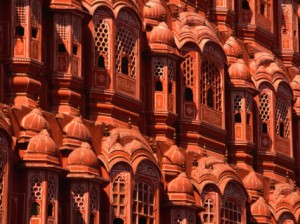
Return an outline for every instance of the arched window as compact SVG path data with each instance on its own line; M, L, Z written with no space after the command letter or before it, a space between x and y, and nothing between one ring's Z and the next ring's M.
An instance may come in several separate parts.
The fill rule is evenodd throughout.
M80 212L76 212L74 216L74 224L85 224L82 214Z
M94 214L90 214L90 224L94 224L95 222L95 215Z
M173 86L171 82L168 84L168 93L171 94L173 90Z
M265 3L261 3L260 6L260 14L263 15L265 14Z
M277 101L276 106L275 123L276 121L276 134L283 138L288 139L289 137L289 125L288 110L288 106L286 102L288 100L281 98L280 97Z
M234 122L237 123L241 123L242 121L241 115L239 112L235 114L234 118Z
M242 222L242 218L241 211L237 204L231 201L226 201L222 204L221 219L221 223L224 224L241 224Z
M51 216L49 217L53 216L53 206L51 203L48 205L47 212L48 217Z
M97 62L98 68L105 68L105 59L101 54L98 58L98 64Z
M163 86L161 81L159 80L157 81L156 82L155 87L155 91L163 91Z
M15 30L15 35L20 36L24 36L24 27L20 25L16 27Z
M242 121L241 113L242 109L242 99L239 95L235 95L237 96L234 96L233 101L233 106L234 118L234 122L237 123L241 123Z
M191 55L187 55L181 65L181 68L184 79L184 84L185 88L184 99L187 101L193 101L193 90L195 67L195 60Z
M143 223L149 224L153 224L154 222L154 213L153 215L154 209L154 196L153 191L150 185L144 182L140 182L136 184L136 185L133 192L133 205L132 209L133 213L133 224L145 224Z
M250 10L250 8L248 0L243 0L242 5L242 9L246 10Z
M128 75L129 69L129 62L127 57L123 57L121 61L121 73L122 73L126 75Z
M40 215L40 206L37 202L33 202L31 206L30 212L31 216L35 216Z
M124 223L123 219L117 218L116 218L113 220L113 224L124 224Z
M201 103L214 109L215 110L222 111L222 98L221 79L221 75L219 69L215 64L214 62L207 60L205 60L202 64L202 69L201 90Z
M270 115L270 111L269 98L267 94L265 93L264 93L260 95L259 100L259 108L261 124L261 132L264 133L268 133L269 131Z
M205 210L203 213L203 219L204 223L212 223L216 222L214 220L214 204L211 198L208 198L204 201L203 206Z
M186 88L185 91L184 98L185 96L185 101L191 101L192 103L193 99L193 90L190 88Z
M114 181L112 185L113 203L112 202L114 212L114 216L119 217L123 217L125 214L125 200L126 196L125 185L125 180L120 176L118 176Z

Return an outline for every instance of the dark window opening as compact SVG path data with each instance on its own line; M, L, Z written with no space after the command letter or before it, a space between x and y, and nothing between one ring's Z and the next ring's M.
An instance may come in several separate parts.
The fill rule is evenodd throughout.
M247 114L247 125L250 125L251 118L251 114Z
M15 35L20 36L24 36L24 28L23 27L19 25L19 27L18 25L15 29Z
M262 133L268 133L268 125L266 123L262 123L261 128Z
M242 121L241 114L240 113L236 113L234 117L235 123L241 123Z
M128 72L129 69L128 68L129 62L127 57L123 57L121 63L121 72L124 74L128 75L129 71Z
M53 205L51 204L49 204L47 210L48 216L53 216Z
M79 46L73 45L72 51L73 55L77 55L78 47Z
M94 224L95 222L95 218L94 214L90 214L90 224Z
M279 133L281 137L284 137L284 123L280 122L279 127Z
M138 224L147 224L147 221L145 217L141 217L140 219L139 217L139 221Z
M214 108L214 93L212 89L210 87L207 92L207 106L212 107L210 108Z
M193 93L192 89L188 88L186 88L185 91L185 100L188 101L193 101Z
M157 82L156 80L155 87L155 91L163 91L163 87L162 82L158 80Z
M66 52L66 48L64 44L62 43L61 42L58 46L58 52L61 53L65 53Z
M263 15L265 14L265 4L260 4L260 14Z
M124 221L123 220L119 218L115 218L113 222L113 224L124 224Z
M74 217L74 224L84 224L85 223L81 213L79 212L77 212Z
M242 5L242 9L249 10L250 10L249 2L247 0L243 0Z
M31 206L31 210L30 210L32 217L33 215L36 216L40 214L40 205L36 202L34 202Z
M169 83L168 86L168 93L171 94L172 94L173 90L173 88L172 83Z
M36 40L38 31L36 28L32 28L31 33L32 38L35 38Z
M98 68L105 68L105 59L101 54L98 58Z

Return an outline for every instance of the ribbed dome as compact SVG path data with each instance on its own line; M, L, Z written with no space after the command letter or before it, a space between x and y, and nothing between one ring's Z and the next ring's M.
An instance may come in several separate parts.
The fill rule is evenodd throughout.
M77 165L82 165L90 167L97 169L98 167L98 159L96 155L88 143L85 142L84 141L80 147L71 152L68 158L68 166Z
M258 200L251 205L251 214L254 216L263 216L270 217L270 209L269 207L263 198L264 197L259 197Z
M243 59L238 59L236 63L234 63L230 66L228 70L230 78L233 79L243 79L243 80L251 82L251 75L248 67L245 63Z
M182 172L173 180L169 183L167 187L168 191L168 193L180 193L187 194L191 196L193 196L194 195L193 186L190 180L189 180L184 172Z
M158 26L154 27L150 35L149 43L164 44L174 47L175 45L175 40L172 31L170 30L165 22L161 22Z
M69 137L77 139L83 141L89 141L91 140L91 136L90 132L87 128L83 123L82 119L79 117L75 117L72 121L65 126L63 130L67 137Z
M31 138L31 140L30 140L27 148L26 153L33 153L40 154L38 153L44 154L48 154L53 156L57 156L57 146L56 144L50 136L50 135L46 129L43 129L39 134Z
M163 155L163 157L167 158L163 160L163 163L169 163L175 165L181 166L182 167L185 163L185 159L184 155L180 152L179 148L175 145L172 145L168 151Z
M229 56L236 57L236 58L240 56L242 54L242 50L235 37L232 36L231 35L225 43L223 47L224 50L226 55Z
M159 0L150 0L150 1L146 3L143 10L143 14L144 18L149 19L151 19L159 21L162 19L163 15L167 14L166 13L166 11L164 7Z
M45 118L43 116L42 112L40 108L34 108L30 113L23 117L23 118L21 121L21 127L25 130L31 130L38 133L44 129L44 127L49 127L49 125Z
M246 189L254 190L259 191L264 189L264 187L262 183L258 177L255 172L253 172L253 171L249 173L243 180L244 185Z

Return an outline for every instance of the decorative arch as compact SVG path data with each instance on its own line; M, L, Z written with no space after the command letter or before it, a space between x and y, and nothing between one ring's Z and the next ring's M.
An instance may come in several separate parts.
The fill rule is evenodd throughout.
M203 39L199 44L199 46L204 57L206 56L211 58L221 63L221 68L224 69L225 65L229 64L228 63L226 55L221 45L221 44L218 43L209 39Z
M207 184L203 189L201 195L202 206L204 207L204 210L201 215L201 220L205 223L216 223L219 218L219 214L220 208L219 209L220 192L219 188L216 185L212 184Z

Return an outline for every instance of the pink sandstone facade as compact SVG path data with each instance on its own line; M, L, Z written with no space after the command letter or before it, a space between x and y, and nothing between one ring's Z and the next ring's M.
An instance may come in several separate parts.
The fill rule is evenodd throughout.
M300 117L300 75L299 32L300 2L294 0L51 0L0 0L0 224L175 224L300 223Z

